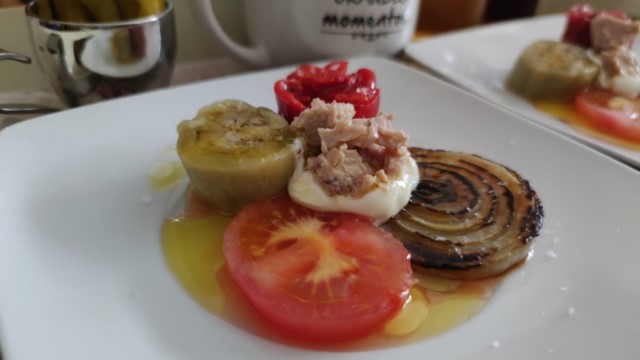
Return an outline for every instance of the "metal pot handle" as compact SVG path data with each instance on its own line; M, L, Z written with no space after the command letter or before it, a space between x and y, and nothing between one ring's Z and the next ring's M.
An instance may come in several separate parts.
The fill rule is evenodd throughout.
M1 48L0 49L0 61L3 60L10 60L19 62L27 64L31 64L31 58L27 56L7 51Z
M0 104L0 114L19 115L34 114L38 114L54 112L60 110L45 106L34 104ZM32 60L30 57L16 53L10 52L0 48L0 61L5 60L17 61L26 64L30 64Z

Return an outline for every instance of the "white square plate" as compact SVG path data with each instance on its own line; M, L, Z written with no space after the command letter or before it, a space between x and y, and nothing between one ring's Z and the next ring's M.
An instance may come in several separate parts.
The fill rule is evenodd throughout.
M411 134L411 145L477 153L511 167L528 179L541 198L547 215L541 234L535 241L533 255L525 265L508 276L484 309L469 321L437 338L385 350L345 352L313 351L285 346L255 337L215 317L195 303L181 288L165 264L158 233L169 194L153 194L153 201L147 205L147 173L176 140L176 126L179 120L192 117L201 106L225 98L238 98L255 105L274 107L273 82L291 72L291 67L194 84L74 109L20 123L0 131L0 341L6 360L57 359L156 359L403 359L633 359L640 351L640 270L639 173L587 147L498 108L481 99L406 66L383 59L361 58L351 60L350 70L367 66L376 72L382 92L382 110L396 113L396 126Z
M581 141L635 167L640 167L640 151L623 147L600 140L580 131L536 109L527 101L505 89L504 82L518 56L525 47L537 40L559 40L563 34L566 17L562 14L501 23L446 34L411 44L406 48L406 53L416 61L455 83L472 91L506 108L530 119ZM637 42L635 48L639 48Z

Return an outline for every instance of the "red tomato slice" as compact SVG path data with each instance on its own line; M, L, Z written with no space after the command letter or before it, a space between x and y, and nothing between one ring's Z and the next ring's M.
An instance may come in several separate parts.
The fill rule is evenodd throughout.
M380 328L401 309L407 298L410 286L414 283L408 252L401 243L390 234L373 224L369 218L347 213L322 213L298 205L285 195L252 203L235 216L224 234L223 250L231 276L258 312L277 328L290 337L309 342L320 343L351 340L365 336Z
M584 119L589 124L597 130L609 135L625 140L637 143L640 143L640 100L636 99L628 99L617 96L607 91L596 89L586 89L577 95L575 102L575 106L577 111Z

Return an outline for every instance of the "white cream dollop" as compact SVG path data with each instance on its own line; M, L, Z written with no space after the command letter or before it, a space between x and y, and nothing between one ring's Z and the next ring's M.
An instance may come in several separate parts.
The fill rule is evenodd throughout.
M598 83L600 87L607 89L618 95L624 96L630 98L634 98L640 95L640 75L625 75L621 74L613 77L610 77L601 72L598 78Z
M378 184L370 191L359 197L354 197L341 195L333 196L328 195L314 177L313 173L304 169L304 158L300 155L297 160L296 167L288 185L288 191L293 200L305 206L319 211L355 213L373 218L377 225L384 222L399 212L408 202L412 193L419 181L419 174L417 165L409 153L405 151L400 179L389 179L389 183Z

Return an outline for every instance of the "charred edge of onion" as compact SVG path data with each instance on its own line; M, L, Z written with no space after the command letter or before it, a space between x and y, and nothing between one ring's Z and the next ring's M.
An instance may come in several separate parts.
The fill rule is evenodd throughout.
M523 236L521 240L523 243L528 244L532 240L539 235L543 223L542 219L544 218L544 210L542 206L541 201L535 191L531 190L529 195L533 205L528 208L526 220L522 226L521 232L527 235Z
M544 215L542 204L536 192L531 188L530 183L513 170L503 165L474 154L416 148L409 148L410 152L418 164L421 177L420 183L431 182L415 190L408 205L383 226L401 239L411 254L412 262L429 272L440 276L463 279L478 279L498 275L524 260L528 253L532 239L539 235ZM472 195L472 199L466 203L466 208L487 213L487 209L477 208L473 200L488 199L487 194L491 193L495 200L481 206L491 206L491 216L485 216L466 233L439 233L430 229L421 228L428 220L417 224L414 214L418 213L449 217L455 221L469 215L464 206L458 211L443 211L438 208L439 201L429 201L428 197L438 198L428 191L434 192L440 190L455 191L461 188L444 188L434 185L437 181L425 177L425 173L436 171L443 175L439 180L447 176L470 188L466 190ZM488 237L469 242L453 241L457 238L468 240L467 235L484 230ZM484 199L476 187L480 183L489 187L481 190L486 192ZM447 194L447 199L457 201L456 195ZM496 214L499 208L504 210L502 214ZM458 230L466 228L453 226ZM419 211L421 206L424 211Z

